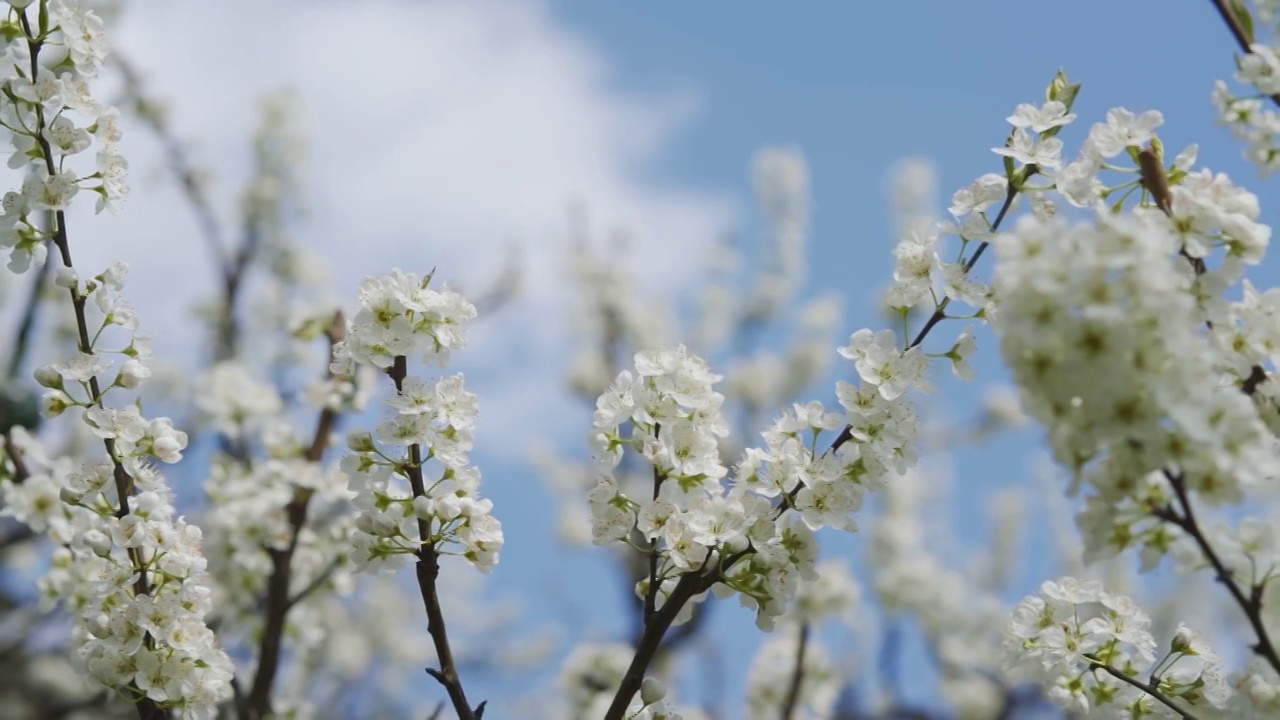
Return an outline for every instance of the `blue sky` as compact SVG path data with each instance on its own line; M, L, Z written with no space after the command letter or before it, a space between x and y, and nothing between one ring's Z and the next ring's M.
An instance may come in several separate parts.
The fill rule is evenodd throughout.
M1003 143L1006 117L1018 102L1039 101L1045 84L1059 67L1085 86L1076 107L1080 120L1065 136L1070 157L1084 132L1113 106L1162 110L1167 120L1161 134L1172 153L1193 141L1200 144L1200 163L1228 173L1266 199L1275 188L1240 158L1240 147L1215 123L1208 93L1214 80L1230 74L1235 46L1209 3L1152 4L1089 0L1073 3L937 2L780 4L759 2L681 4L554 2L555 15L595 45L611 65L613 83L646 92L692 92L698 99L697 112L647 168L665 181L729 189L742 198L750 197L745 162L763 143L796 143L811 161L815 204L809 293L834 288L847 297L847 331L878 323L869 303L870 290L881 286L891 266L891 246L883 185L885 171L903 156L925 156L938 164L941 200L979 174L1000 170L999 160L989 149ZM963 451L954 457L955 487L976 490L960 493L953 520L969 541L979 541L987 493L995 487L1028 480L1027 460L1037 444L1035 431L981 450ZM728 699L738 698L755 636L746 612L720 611L712 628L722 638ZM977 398L977 387L944 383L944 392L929 401L952 417L964 417ZM982 335L981 382L1003 379L989 335ZM841 555L860 553L859 539L830 536L828 548ZM1047 570L1031 564L1021 575L1027 588L1040 581ZM908 682L908 696L927 702L928 689ZM921 670L923 660L909 651L908 670ZM1264 267L1254 277L1273 281L1275 273Z
M521 595L532 619L571 624L568 634L625 631L619 583L598 549L562 557L554 551L553 504L524 457L539 436L563 448L577 448L590 416L561 391L571 296L560 279L566 206L585 199L602 229L626 227L649 252L628 261L651 286L677 295L690 292L697 273L683 253L705 248L731 226L754 232L747 172L749 158L762 144L795 143L810 159L814 202L807 296L835 288L847 298L844 336L863 326L880 327L869 302L892 268L884 174L898 159L919 155L937 163L940 199L1001 163L989 150L1003 142L1014 105L1037 100L1059 66L1083 85L1076 126L1062 135L1072 156L1083 133L1112 106L1164 111L1163 138L1171 151L1198 141L1202 164L1228 173L1267 200L1276 189L1241 160L1239 146L1214 123L1209 94L1214 79L1230 74L1234 45L1208 2L950 2L704 3L494 2L230 0L217 4L138 0L122 21L119 43L170 107L174 126L213 173L215 205L231 213L249 161L245 148L258 96L284 84L298 89L309 146L308 217L297 235L332 274L335 297L349 303L361 275L396 267L423 272L439 266L441 277L470 288L484 287L508 242L523 247L526 275L521 302L478 327L472 349L457 358L477 387L483 411L477 453L509 543L494 574L494 593ZM126 126L125 151L135 169L135 194L120 217L76 218L72 227L93 227L97 234L74 239L81 264L100 267L121 256L135 266L130 296L155 336L160 357L191 358L198 347L185 314L211 283L191 261L199 252L194 223L160 177L157 149L139 128ZM988 491L1027 478L1026 462L1036 445L1034 431L955 456L955 521L968 540L977 541ZM714 617L729 708L741 698L743 677L759 636L749 615L728 602ZM983 333L977 386L946 382L928 406L952 418L968 416L983 385L1004 379L989 335ZM827 550L856 558L861 538L830 535ZM513 683L521 689L554 676L554 666ZM478 684L481 698L518 688ZM830 381L813 396L834 405ZM1253 277L1270 286L1276 275L1265 267ZM1032 566L1023 575L1028 586L1042 578ZM923 669L918 653L908 653L909 669ZM921 686L907 689L923 702L930 692ZM238 38L237 53L226 53L227 37Z

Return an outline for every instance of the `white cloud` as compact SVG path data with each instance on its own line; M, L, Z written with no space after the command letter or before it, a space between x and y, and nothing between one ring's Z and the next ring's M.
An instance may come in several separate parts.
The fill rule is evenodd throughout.
M552 390L562 381L567 325L564 279L567 207L584 201L597 230L625 228L644 252L627 259L650 285L670 290L688 287L698 268L694 259L729 227L736 210L724 196L652 180L650 168L681 126L696 115L697 99L685 91L643 96L618 89L611 80L608 60L586 40L562 27L542 3L296 0L136 1L121 20L116 43L144 73L151 92L170 102L173 125L196 144L196 157L214 171L219 204L231 210L250 158L248 146L259 97L286 84L301 97L309 146L307 186L311 213L300 235L333 271L339 296L349 299L360 276L396 267L422 272L438 266L440 276L478 289L501 269L503 248L514 241L523 248L525 276L521 300L482 330L473 351L485 376L502 378L483 393L482 442L520 426L536 408L565 407ZM158 353L180 352L196 338L180 330L184 310L213 286L194 222L172 187L159 177L159 149L142 128L130 125L125 150L135 169L134 194L119 217L74 217L71 228L78 264L88 270L122 258L133 266L130 296L157 337ZM580 411L567 421L576 436L588 421Z

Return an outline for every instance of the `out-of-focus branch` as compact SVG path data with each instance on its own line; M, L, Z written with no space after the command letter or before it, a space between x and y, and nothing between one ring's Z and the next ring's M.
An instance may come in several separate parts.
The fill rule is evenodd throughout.
M46 260L34 273L18 327L10 347L10 353L7 364L6 378L9 383L16 380L21 371L29 345L31 334L35 325L41 303L41 298L47 278L52 267L52 263ZM44 224L45 229L52 227L53 219L50 210L43 213L45 219ZM1 425L4 418L0 418Z
M811 630L809 623L802 623L798 629L798 636L794 664L789 682L788 689L780 715L780 720L792 720L798 706L804 679L806 656Z
M221 224L205 192L201 178L185 147L165 121L163 113L157 104L146 97L140 74L129 59L116 50L111 55L112 61L120 73L124 84L125 101L119 104L125 107L131 107L136 115L155 135L162 146L167 166L178 182L182 192L200 227L203 240L214 264L221 269L228 266Z
M312 494L310 489L296 488L292 499L285 508L291 532L289 543L284 549L265 548L272 562L272 574L268 580L263 633L260 644L259 659L251 691L245 701L241 715L249 720L261 720L271 715L271 692L278 669L287 613L301 597L290 598L289 593L292 580L292 562L302 529L306 522L309 502ZM321 410L312 442L305 456L307 462L318 463L322 458L337 418L337 412L327 405ZM330 358L334 347L345 335L346 324L341 312L337 312L326 332L328 342L326 358ZM326 361L326 378L334 377L330 365Z

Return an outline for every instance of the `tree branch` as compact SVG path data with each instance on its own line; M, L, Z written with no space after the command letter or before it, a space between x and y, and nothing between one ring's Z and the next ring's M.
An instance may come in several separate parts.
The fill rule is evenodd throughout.
M1197 720L1195 716L1174 703L1172 699L1162 693L1153 684L1141 681L1137 678L1127 675L1112 667L1095 661L1085 656L1090 660L1092 669L1104 671L1116 678L1146 693L1168 707L1179 716L1187 720Z
M241 715L249 720L261 720L271 715L271 692L279 665L287 614L302 596L291 598L289 594L292 582L292 560L298 544L300 534L306 522L312 489L295 487L293 499L284 507L291 533L288 545L283 549L264 547L272 563L272 573L268 580L264 614L263 634L260 642L259 659L250 693L245 701ZM304 457L309 463L319 463L327 446L338 413L333 408L327 405L321 410L311 444ZM326 360L331 360L334 346L344 338L346 326L341 312L337 312L326 333L327 345ZM325 379L332 379L333 375L329 362L325 362Z
M1228 28L1243 53L1252 54L1251 46L1255 40L1237 15L1229 0L1210 0L1212 4ZM1268 96L1276 105L1280 106L1280 94L1275 94Z
M1234 577L1233 572L1222 560L1206 537L1195 516L1184 477L1166 471L1166 476L1173 488L1180 509L1169 506L1153 509L1153 515L1180 528L1191 537L1213 569L1219 582L1223 584L1244 613L1258 640L1249 648L1265 660L1276 672L1280 674L1280 657L1270 637L1262 617L1262 602L1265 585L1254 583L1246 595Z
M787 692L781 711L780 720L792 720L799 702L805 672L804 668L811 629L807 622L799 625L794 665Z
M946 317L945 311L952 298L945 297L906 349L910 349L921 345L933 328ZM993 233L999 230L1019 192L1018 187L1010 180L1007 189L1006 196L991 227ZM974 254L964 265L964 271L967 276L990 244L986 240L979 244ZM851 438L851 426L847 425L827 451L835 451ZM1027 164L1027 179L1037 172L1036 166Z
M461 682L448 638L446 625L439 599L437 583L439 574L439 554L432 539L431 529L428 522L419 518L417 522L421 546L417 554L416 575L428 620L428 628L440 665L439 669L427 667L426 671L444 687L460 720L479 720L483 715L485 702L473 710L469 704ZM405 469L415 498L427 496L421 467L422 461L420 445L414 443L409 446L409 461ZM387 370L394 383L398 393L403 392L402 386L407 373L407 357L396 356L392 367Z
M685 604L692 597L709 589L720 576L717 571L709 576L686 574L681 577L661 608L654 615L641 637L632 660L603 720L622 720L632 699L639 690L648 668L661 645L663 637Z
M119 459L113 438L103 438L103 445L113 465L113 476L119 504L115 515L121 519L130 514L129 498L133 490L133 480ZM69 289L76 323L78 348L83 354L94 355L88 331L85 309L86 298L74 287ZM36 105L35 139L43 157L46 170L51 177L58 174L51 145L45 134L47 123L42 106ZM74 269L69 243L64 210L54 212L53 240L65 268ZM18 18L29 48L31 78L33 82L40 76L39 56L44 40L36 40L25 11L18 11ZM141 720L169 720L171 712L134 687L139 696L136 705ZM136 595L149 595L151 588L147 578L146 567L139 550L130 548L128 552L132 565L137 572L134 588ZM88 383L92 395L89 403L104 408L100 384L96 376L89 376ZM152 642L148 634L147 643Z

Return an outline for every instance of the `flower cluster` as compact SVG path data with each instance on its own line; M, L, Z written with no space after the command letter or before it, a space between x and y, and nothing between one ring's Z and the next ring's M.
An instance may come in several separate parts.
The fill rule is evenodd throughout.
M254 459L246 450L216 458L204 488L211 507L204 525L208 535L207 551L219 592L217 611L221 618L235 617L235 627L252 637L262 620L261 601L274 568L270 551L289 551L291 599L322 586L349 590L353 581L346 563L354 519L346 477L337 467L327 468L309 456L311 446L323 447L327 437L300 442L291 423L280 413L284 406L273 386L255 381L243 365L230 360L212 368L196 401L222 435L234 439L258 435L265 446L266 458ZM295 629L295 649L320 642L324 624L306 615L310 606L304 602L290 609L289 622ZM358 395L349 378L324 381L323 385L346 384L348 392L334 396L321 413L358 409ZM300 519L306 522L300 528L292 525ZM305 517L300 517L299 506L306 509Z
M98 194L97 211L114 206L129 194L125 178L129 166L119 152L120 129L117 111L96 101L90 94L88 80L96 76L108 52L102 22L91 9L82 8L77 0L57 0L39 4L48 11L41 15L38 27L25 5L10 3L3 24L10 30L0 63L1 122L8 131L13 152L8 161L9 168L30 170L20 190L7 192L0 203L0 247L9 248L9 268L17 273L44 262L53 229L40 227L31 215L46 210L64 211L82 189ZM96 146L96 171L76 171L67 160Z
M1006 642L1015 674L1037 680L1048 686L1050 697L1062 705L1082 712L1113 707L1132 717L1167 715L1166 703L1177 703L1181 709L1224 708L1231 692L1219 671L1219 660L1198 633L1180 625L1162 659L1156 663L1157 643L1150 631L1150 619L1129 597L1105 591L1098 582L1079 582L1069 577L1043 583L1039 594L1026 597L1016 606L1006 630Z
M826 561L819 564L813 576L798 583L794 605L780 621L782 628L764 639L753 661L748 675L747 718L774 718L790 701L795 718L830 718L841 688L844 675L819 639L817 630L825 621L838 620L848 622L859 610L860 589L844 564L838 561ZM803 663L797 672L796 662Z
M652 576L636 586L642 598L652 591L660 601L669 596L684 573L721 573L713 589L719 594L739 593L744 604L757 610L757 622L767 629L787 607L800 577L813 577L816 548L813 532L825 526L854 529L851 515L861 507L865 491L911 458L909 443L915 432L904 403L887 401L875 388L864 398L851 388L841 394L851 398L848 438L820 451L819 435L845 427L845 418L816 402L794 406L763 433L767 447L747 449L729 484L717 441L729 432L721 410L723 398L712 386L721 378L681 345L675 349L636 354L636 372L624 371L598 402L591 439L595 455L601 462L601 476L590 494L594 538L597 543L646 541L655 557ZM629 447L652 467L651 491L641 495L620 486L615 475ZM686 605L678 617L686 617L692 608Z
M123 350L107 351L97 347L71 361L43 366L34 375L47 389L44 404L46 416L58 415L73 407L85 408L82 418L90 431L105 442L111 458L75 469L66 459L52 460L34 439L15 432L15 440L30 476L0 486L5 515L13 516L60 544L40 588L46 608L60 601L77 619L78 654L90 674L105 685L179 709L191 717L211 717L217 704L231 695L232 666L203 619L212 606L200 529L177 516L167 485L155 462L177 463L187 442L186 434L175 429L168 418L146 419L134 404L116 409L103 405L103 398L117 388L135 388L148 374L149 342L135 334L136 318L119 297L126 268L116 266L85 283L78 283L71 272L61 272L59 281L83 302L91 298L103 315L101 331L118 325L132 333ZM101 391L96 378L115 369L116 381ZM125 358L117 369L108 358L113 352Z
M389 371L396 383L398 394L386 401L392 415L377 425L373 432L355 431L347 438L351 453L341 460L358 510L354 540L356 563L368 569L391 569L426 546L435 547L460 546L459 553L485 573L497 563L503 540L501 525L492 514L492 502L479 496L480 471L469 463L477 411L476 397L466 390L462 374L443 377L432 383L403 373L409 355L444 364L450 350L465 345L465 324L475 316L475 308L456 292L429 289L431 275L422 279L397 271L385 276L366 278L360 289L361 309L351 322L346 339L334 346L334 372L351 373L354 363L369 363ZM442 468L441 476L428 482L424 477L424 462L434 458ZM399 477L409 486L392 481Z
M996 324L1004 354L1020 386L1026 411L1047 425L1056 458L1098 494L1080 520L1092 555L1099 558L1138 543L1160 548L1166 539L1158 524L1139 526L1144 514L1171 501L1168 479L1175 478L1213 504L1238 501L1244 488L1261 485L1276 475L1275 441L1254 404L1240 388L1270 340L1241 341L1239 313L1218 296L1240 269L1229 254L1223 268L1197 275L1178 251L1197 252L1156 213L1104 214L1087 224L1029 218L995 241L999 260L994 281L1003 307ZM1223 179L1214 190L1196 184L1188 195L1206 207L1224 196L1230 187ZM1237 248L1232 231L1221 225L1230 253ZM1245 214L1236 217L1257 233Z
M939 549L954 546L954 538L948 536L936 517L939 480L938 475L914 470L894 478L882 492L882 508L871 529L868 557L875 593L890 622L904 614L912 615L927 638L939 668L939 691L964 717L990 717L998 714L1006 691L996 680L1003 660L998 637L992 630L1001 624L1008 609L992 588L979 581L983 574L978 568L960 565L956 556Z
M1240 58L1235 76L1236 81L1250 87L1257 92L1239 96L1223 81L1216 82L1212 95L1220 124L1229 127L1234 135L1245 143L1244 156L1268 175L1280 168L1280 115L1272 106L1269 96L1280 94L1280 57L1273 46L1260 42L1250 44L1250 52Z

